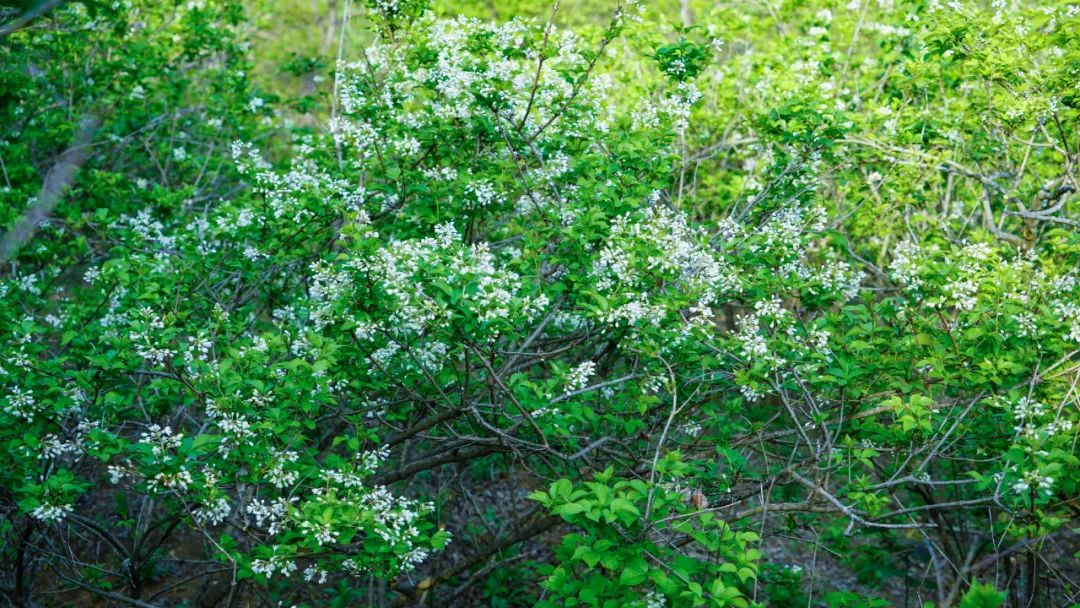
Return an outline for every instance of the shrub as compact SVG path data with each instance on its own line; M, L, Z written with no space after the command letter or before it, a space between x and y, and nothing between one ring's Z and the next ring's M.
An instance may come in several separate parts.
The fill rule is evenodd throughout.
M804 540L811 530L865 575L859 555L880 559L864 582L876 587L910 574L891 548L936 570L926 589L942 605L1003 602L1006 594L976 582L992 567L1027 552L1014 597L1030 605L1040 584L1034 568L1037 540L1070 533L1078 482L1076 383L1080 318L1075 221L1076 11L903 5L841 16L815 4L789 8L781 35L770 38L718 7L705 28L679 27L664 41L641 25L637 6L620 3L595 36L578 35L538 20L437 19L418 2L370 2L367 14L373 42L336 65L326 129L274 125L275 95L255 92L246 75L242 10L230 3L116 8L72 4L4 41L6 105L4 220L12 260L0 276L0 333L10 336L0 359L4 594L24 606L65 588L119 603L355 605L358 601L461 602L480 587L497 602L543 606L746 606L814 598L806 577L763 566L763 549L781 527ZM83 164L46 226L30 225L28 244L11 240L48 195L36 179L56 156ZM628 85L614 57L644 40L650 76ZM816 593L831 605L888 605L829 585ZM714 139L722 120L753 136ZM869 13L872 47L857 37ZM846 57L830 40L851 33ZM731 150L720 167L707 148ZM745 40L776 53L750 53Z

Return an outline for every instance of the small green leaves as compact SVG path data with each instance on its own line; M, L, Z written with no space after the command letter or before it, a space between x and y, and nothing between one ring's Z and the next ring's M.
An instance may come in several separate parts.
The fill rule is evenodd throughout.
M691 41L684 36L695 28L678 28L680 36L676 42L657 47L651 56L658 66L661 72L673 81L684 82L695 79L699 74L708 60L710 55L709 48Z
M531 2L388 0L329 2L65 2L3 37L0 53L0 240L32 229L0 270L0 572L18 604L46 604L71 588L110 603L207 603L309 605L428 604L605 608L798 606L877 607L900 580L916 598L947 594L963 608L1000 605L1004 597L1041 597L1042 580L1009 564L994 590L949 565L975 564L986 573L1015 546L1038 558L1050 533L1067 543L1080 483L1077 393L1080 332L1080 240L1077 229L1078 18L1075 2L727 2L655 3L645 15L621 0L602 22L588 0L569 14ZM102 123L84 146L76 135L91 116ZM30 576L43 564L63 577ZM290 34L282 24L319 24ZM18 15L0 8L0 28Z

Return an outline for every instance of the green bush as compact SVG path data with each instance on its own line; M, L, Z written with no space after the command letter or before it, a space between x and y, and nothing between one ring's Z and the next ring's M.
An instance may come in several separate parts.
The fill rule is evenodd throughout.
M939 606L1062 605L1074 593L1061 547L1075 538L1080 311L1077 173L1080 115L1080 12L1074 4L796 1L655 9L620 2L574 33L531 4L520 11L544 16L487 22L471 17L438 17L420 0L330 4L335 48L274 48L283 76L250 49L276 31L257 16L280 5L206 2L65 3L1 9L0 200L0 455L0 591L12 605L256 606L444 605L641 607L805 605L887 606L917 597Z

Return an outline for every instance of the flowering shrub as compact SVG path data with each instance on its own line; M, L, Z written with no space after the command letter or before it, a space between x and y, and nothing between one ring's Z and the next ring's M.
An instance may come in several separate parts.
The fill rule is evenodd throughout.
M43 603L60 590L125 605L453 605L620 606L889 605L905 582L940 606L1031 604L1076 592L1065 570L1041 573L1075 542L1080 301L1076 208L1078 19L1075 7L853 2L845 9L811 1L744 21L723 5L664 36L635 3L616 3L602 26L579 35L545 20L438 18L421 1L367 2L368 45L339 51L324 115L297 122L276 94L256 91L248 76L243 10L230 3L67 5L3 34L5 125L0 289L0 426L3 592L13 605ZM822 546L867 592L816 579L803 545Z

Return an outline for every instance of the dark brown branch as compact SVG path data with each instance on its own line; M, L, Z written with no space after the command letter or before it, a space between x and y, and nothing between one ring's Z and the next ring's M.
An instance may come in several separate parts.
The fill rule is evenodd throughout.
M539 509L533 509L530 513L514 523L512 527L515 531L486 546L473 555L458 564L424 579L415 586L406 586L400 585L394 589L402 595L392 604L396 607L404 606L424 593L429 591L439 584L453 579L505 549L519 542L527 540L545 532L559 523L561 519L554 516L546 516L536 520L530 524L526 523L535 516Z

